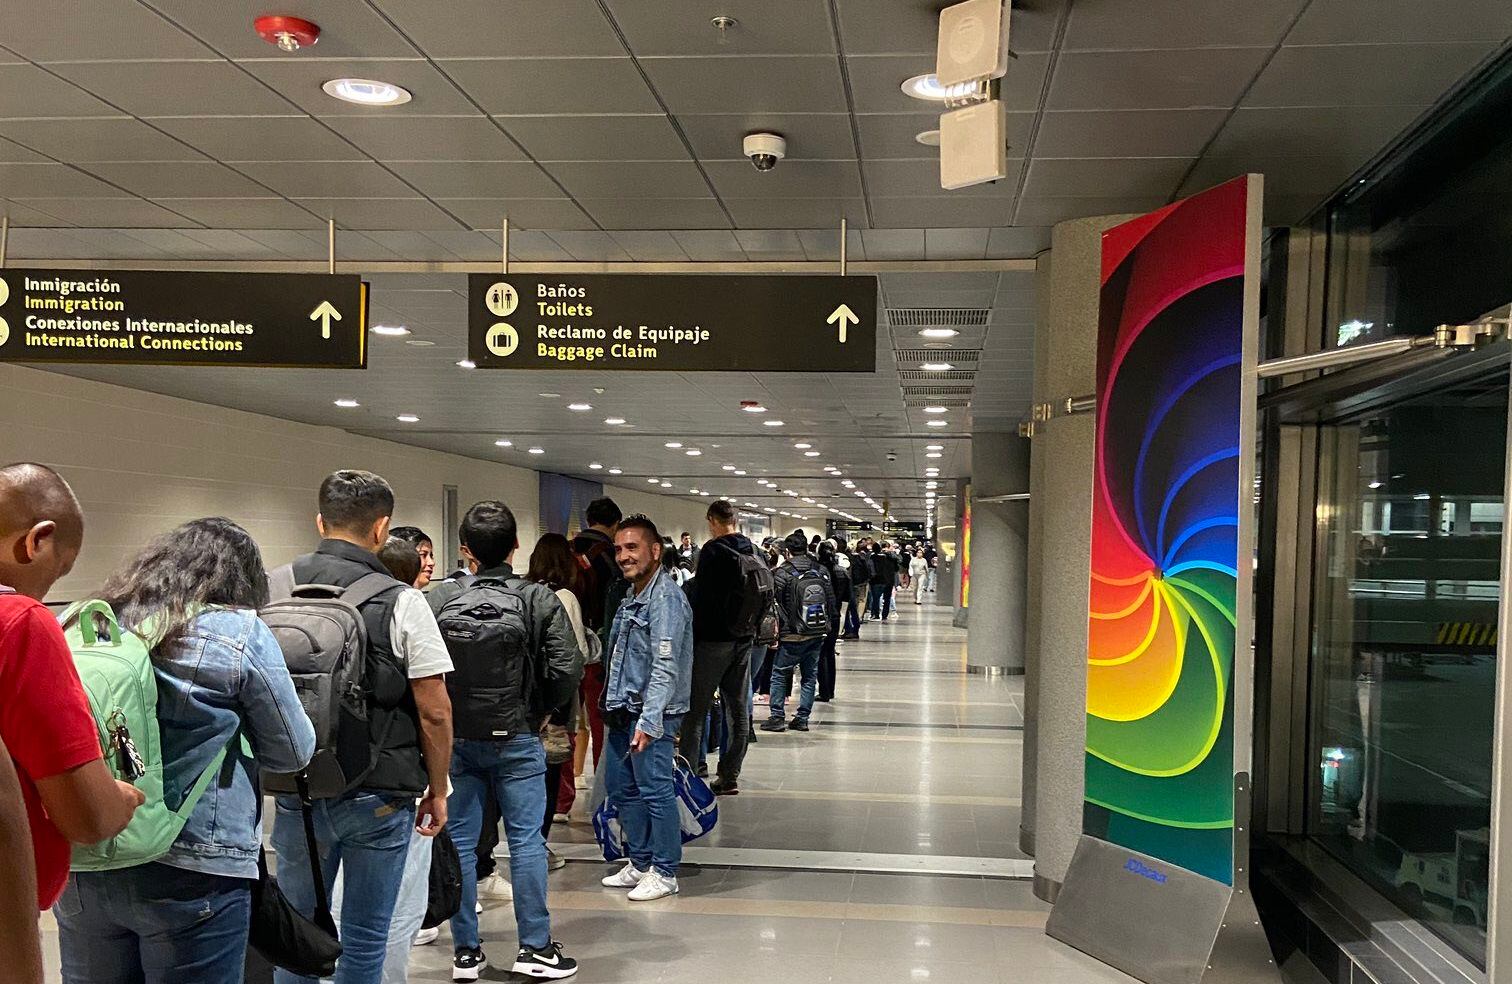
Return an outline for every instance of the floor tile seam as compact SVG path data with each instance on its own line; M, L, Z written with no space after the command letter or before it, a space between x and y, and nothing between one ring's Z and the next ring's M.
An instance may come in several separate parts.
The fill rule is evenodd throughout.
M851 792L837 793L820 790L781 790L747 789L741 795L761 799L814 800L837 799L849 802L915 803L933 805L984 806L1018 807L1022 805L1022 798L957 795L940 795L876 792Z
M808 899L763 899L685 895L680 895L633 910L672 914L740 917L821 919L832 922L885 923L909 923L1033 929L1043 929L1048 913L1038 911L896 903L829 902ZM568 911L621 911L629 905L618 892L573 891L551 892L547 900L553 908Z

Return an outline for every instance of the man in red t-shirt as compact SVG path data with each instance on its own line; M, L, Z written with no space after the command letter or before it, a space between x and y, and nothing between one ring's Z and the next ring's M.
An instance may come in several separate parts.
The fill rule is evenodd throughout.
M116 780L104 762L96 727L59 623L41 602L54 583L71 569L82 545L83 517L73 492L55 471L34 463L0 467L0 584L9 589L0 592L0 737L15 765L28 814L35 864L39 908L51 908L66 884L72 843L89 844L108 839L122 831L145 796L130 784Z

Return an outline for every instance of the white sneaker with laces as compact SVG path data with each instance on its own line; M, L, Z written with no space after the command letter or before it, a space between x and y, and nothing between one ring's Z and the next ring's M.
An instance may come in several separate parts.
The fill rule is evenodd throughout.
M646 877L647 873L639 870L630 862L626 862L625 866L618 872L602 879L601 884L606 887L627 889L636 887Z
M477 897L498 901L511 901L513 897L512 887L510 883L502 874L496 872L477 884Z
M676 878L668 877L653 869L644 876L628 896L630 901L637 902L653 901L678 894L679 890Z
M438 939L440 932L439 926L427 929L423 927L417 931L413 940L413 946L424 946L432 944Z

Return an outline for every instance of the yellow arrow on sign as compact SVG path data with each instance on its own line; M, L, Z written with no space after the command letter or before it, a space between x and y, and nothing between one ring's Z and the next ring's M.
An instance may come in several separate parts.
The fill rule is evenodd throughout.
M848 324L859 324L860 319L847 304L842 303L827 319L827 323L836 324L838 320L839 334L839 341L842 345L847 342L847 332Z
M342 320L342 316L329 300L323 302L310 313L309 317L311 321L320 320L322 324L322 339L330 339L330 322L334 320L338 321Z

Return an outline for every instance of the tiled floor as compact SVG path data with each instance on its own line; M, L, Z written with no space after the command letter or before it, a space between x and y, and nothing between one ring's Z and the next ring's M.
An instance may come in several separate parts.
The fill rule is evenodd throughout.
M1027 881L942 874L888 874L834 867L836 856L805 852L864 852L928 870L975 858L992 870L1027 871L1017 848L1022 751L1022 678L990 679L965 673L965 632L951 627L949 611L906 604L895 622L865 625L862 642L841 646L836 701L816 706L811 733L762 734L746 760L739 797L721 800L720 826L697 845L700 864L685 867L678 898L637 907L598 884L604 865L576 859L550 877L554 933L582 963L582 982L734 984L887 984L943 980L991 984L1127 984L1131 979L1043 935L1048 907L1033 897ZM508 903L489 905L481 920L486 952L499 963L511 960L516 938ZM450 981L450 936L444 928L441 940L412 954L411 981ZM551 840L570 857L590 857L592 834L584 816L585 794L571 824L558 826ZM484 980L509 980L510 974L491 968Z

